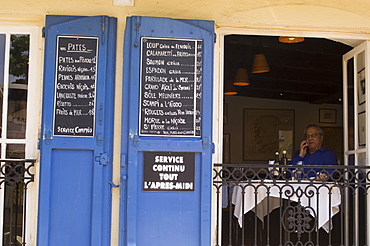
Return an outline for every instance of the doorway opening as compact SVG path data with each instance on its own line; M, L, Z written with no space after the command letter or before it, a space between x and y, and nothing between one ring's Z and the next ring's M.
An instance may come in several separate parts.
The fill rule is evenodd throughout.
M225 35L223 41L224 47L223 64L224 91L234 79L239 68L246 68L248 85L240 86L234 86L235 94L231 96L224 96L223 127L223 164L235 164L235 169L239 169L241 175L246 174L245 169L236 167L240 164L268 164L270 160L274 160L275 152L287 151L289 160L303 138L303 130L309 124L316 124L322 127L326 136L324 145L336 152L339 164L343 164L343 101L342 56L364 40L345 40L336 40L321 38L307 38L301 43L290 44L280 43L278 36L243 35ZM263 73L252 73L255 55L264 55L270 71ZM224 221L222 234L225 239L232 235L224 232L230 227L230 223L224 222L234 218L223 214ZM230 214L230 206L226 206L223 210ZM263 234L256 234L251 237L264 237ZM236 178L237 172L232 171L232 178ZM272 146L269 145L272 138L276 140ZM231 241L222 240L224 246ZM248 238L243 238L243 243L248 242ZM239 245L237 241L233 241L234 245ZM228 201L227 205L233 204ZM230 200L231 195L227 193Z

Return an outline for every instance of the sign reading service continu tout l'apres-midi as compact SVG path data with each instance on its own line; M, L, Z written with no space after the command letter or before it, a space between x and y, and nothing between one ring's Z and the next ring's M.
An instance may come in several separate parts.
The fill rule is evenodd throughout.
M195 171L195 153L191 152L144 152L143 181L143 191L194 191Z

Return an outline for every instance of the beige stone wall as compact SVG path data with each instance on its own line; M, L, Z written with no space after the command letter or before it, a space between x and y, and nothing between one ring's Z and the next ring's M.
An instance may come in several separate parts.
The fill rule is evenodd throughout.
M281 35L291 32L303 33L318 37L324 37L333 33L338 33L345 38L361 35L370 35L370 0L222 0L134 0L134 7L113 6L113 0L0 0L0 26L16 25L21 26L25 25L43 27L46 15L78 15L83 16L106 15L118 18L117 49L115 129L119 137L121 117L122 66L123 42L126 17L135 15L187 19L193 19L214 20L217 30L228 30L236 28L236 34L242 30L255 34L274 34ZM118 245L118 233L119 187L113 191L112 238L112 245ZM216 43L215 64L215 93L220 92L221 81L217 79L222 77L222 66L216 62L222 60L219 55L222 45ZM115 140L114 157L113 162L119 164L120 148L120 140L118 136ZM120 166L115 164L113 182L119 184ZM222 93L215 97L216 102L222 109ZM222 132L216 125L219 118L216 111L215 118L215 131ZM42 74L42 59L39 59L38 69L37 73ZM213 138L216 143L220 140L220 132ZM40 48L40 57L44 53L41 43ZM219 146L216 145L216 151L220 152ZM33 241L28 245L34 245Z
M366 0L298 0L263 0L259 1L251 0L178 0L134 0L134 7L113 6L113 0L15 0L11 1L1 0L0 19L18 19L41 24L46 14L70 15L108 15L117 17L121 26L125 21L125 16L132 15L155 16L174 18L204 19L215 20L218 27L265 27L283 29L316 30L336 30L354 32L370 32L370 2Z

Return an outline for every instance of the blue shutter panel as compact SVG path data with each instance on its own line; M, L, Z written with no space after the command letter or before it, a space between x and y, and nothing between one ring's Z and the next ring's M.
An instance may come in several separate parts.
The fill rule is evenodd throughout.
M153 245L211 245L211 203L212 181L212 121L214 24L212 21L193 20L180 20L152 17L134 17L127 18L125 35L124 50L122 132L122 164L121 174L122 178L121 193L122 200L120 218L120 245L136 245L140 246ZM169 107L176 107L180 102L185 102L185 98L194 98L177 109L184 112L191 112L186 107L196 105L195 110L194 122L188 122L191 117L186 118L186 125L190 127L195 126L195 133L191 135L192 130L175 130L169 133L167 129L171 125L169 117L157 117L157 113L166 115ZM164 172L160 175L152 165L156 155L158 160L177 157L186 159L186 169L191 168L195 169L189 175L178 172ZM179 74L189 70L179 68L175 71L167 65L167 61L177 61L181 58L173 56L174 52L180 56L190 52L192 57L195 53L193 60L181 60L180 63L189 64L194 67L196 73L194 78L187 72L182 81L195 79L198 83L181 84ZM153 82L147 84L171 87L174 100L165 102L158 97L160 89L155 87L151 92L143 86L148 80ZM159 179L181 178L192 179L193 182L158 182L159 187L151 182L145 182L149 178L149 173ZM148 106L157 107L152 120L143 121L142 117L146 117L146 112L142 109ZM150 45L145 46L146 42L157 42L168 48L165 52L157 51ZM179 50L180 54L173 48L171 53L171 42L179 44L189 44L189 50ZM181 94L181 101L177 95L180 84L192 91L194 95ZM152 58L153 61L146 60L150 54L159 54L163 58ZM184 117L181 112L175 117L181 122ZM144 77L153 71L153 79ZM161 125L165 125L164 129L160 126L154 126L151 122ZM175 185L185 189L174 190ZM146 98L143 92L152 93ZM170 82L175 79L179 79L178 83ZM152 62L159 66L151 66ZM193 44L200 44L196 48ZM177 92L172 88L177 87ZM161 129L156 131L152 129Z
M45 32L45 55L42 124L42 130L40 142L40 187L39 198L38 245L109 245L110 239L110 210L111 206L110 187L113 131L114 85L116 41L116 18L104 16L87 17L73 16L47 16ZM59 114L62 110L75 116L70 118ZM58 127L65 129L59 132Z

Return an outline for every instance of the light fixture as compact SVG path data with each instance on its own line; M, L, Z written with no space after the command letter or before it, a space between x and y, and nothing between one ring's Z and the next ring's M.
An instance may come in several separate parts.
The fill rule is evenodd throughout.
M247 72L247 69L243 68L238 68L236 71L236 73L234 79L233 84L237 86L248 86L249 84L249 80Z
M280 42L285 43L297 43L302 42L304 41L304 37L298 37L284 36L280 36L279 39Z
M252 71L252 73L262 73L269 72L270 70L270 69L267 62L266 58L264 54L256 54L254 57Z
M237 93L236 87L233 85L233 81L231 80L227 80L224 87L224 95L236 95Z

